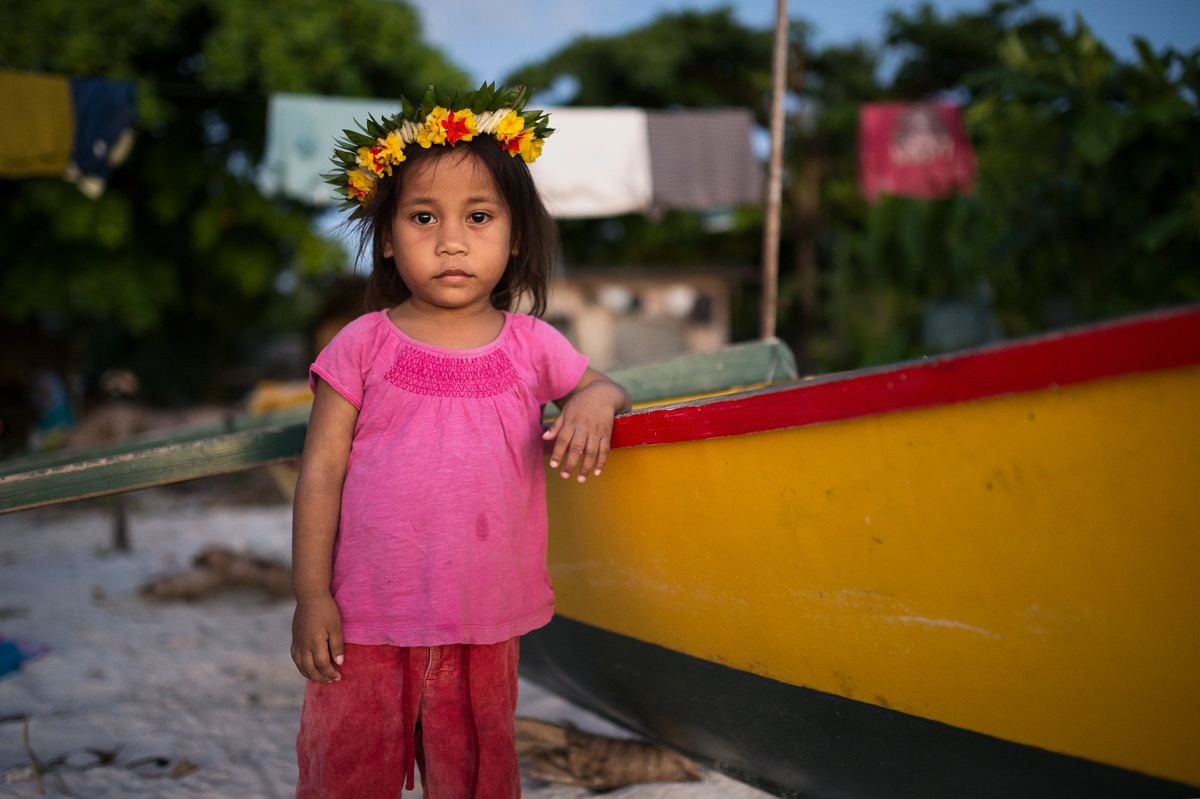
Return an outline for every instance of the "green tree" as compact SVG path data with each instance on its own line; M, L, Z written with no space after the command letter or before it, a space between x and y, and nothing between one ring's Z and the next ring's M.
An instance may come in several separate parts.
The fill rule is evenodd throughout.
M1073 32L1056 34L1036 49L1009 35L1000 49L1002 64L969 77L978 99L968 110L968 120L979 143L981 167L986 181L980 196L986 212L1003 213L1007 223L994 248L989 276L998 289L998 307L1010 332L1021 333L1046 327L1046 308L1064 308L1067 316L1087 320L1200 299L1200 151L1195 144L1200 138L1200 48L1187 55L1169 49L1156 54L1144 40L1137 40L1138 58L1134 63L1118 62L1081 21Z
M1004 334L1022 335L1052 327L1200 299L1200 218L1195 210L1200 177L1195 146L1200 124L1196 85L1198 53L1154 52L1140 41L1138 60L1125 64L1095 40L1081 19L1068 31L1059 20L1033 12L1026 2L1006 2L943 19L926 5L910 15L890 14L887 41L905 55L892 86L845 85L844 72L821 64L837 50L813 54L803 93L818 110L808 129L793 128L790 151L793 186L815 165L821 178L817 221L793 234L818 246L815 299L805 315L800 301L782 309L783 330L815 369L827 370L886 362L927 352L921 340L922 311L932 302L990 296ZM928 202L891 197L869 207L855 187L857 166L851 145L858 101L930 97L949 91L966 102L965 117L980 166L975 195ZM785 276L783 296L804 296L798 268Z
M736 20L730 7L723 7L711 12L688 11L663 13L647 26L619 35L603 37L581 36L544 60L518 69L507 81L537 88L550 88L558 77L568 74L578 81L579 90L570 104L585 106L627 105L645 108L727 106L751 106L765 119L770 88L771 33L746 27Z
M295 324L314 303L314 283L337 268L342 254L310 229L311 211L289 201L262 198L252 181L264 142L267 93L277 91L383 96L416 95L430 82L453 86L465 78L441 53L422 42L418 17L408 5L390 0L268 0L248 4L234 0L137 0L115 4L89 0L19 0L0 6L0 65L10 68L136 80L140 105L136 143L130 161L115 171L105 196L92 202L67 183L53 179L0 181L0 201L6 210L0 224L0 316L14 322L51 311L70 319L96 370L113 365L131 366L142 375L152 400L177 402L228 398L223 374L236 365L243 340L276 324ZM300 290L285 299L275 289L277 276L287 269L298 278Z
M896 10L888 13L884 46L901 49L905 56L892 82L889 93L894 99L920 99L947 89L962 86L967 75L997 64L999 46L1011 35L1032 45L1059 35L1062 29L1060 19L1033 11L1030 0L998 0L978 11L960 12L944 20L930 3L924 3L909 15Z

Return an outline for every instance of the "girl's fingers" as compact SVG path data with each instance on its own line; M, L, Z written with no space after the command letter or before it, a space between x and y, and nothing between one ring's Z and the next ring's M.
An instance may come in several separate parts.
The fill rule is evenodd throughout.
M311 650L305 651L302 666L302 672L307 679L317 682L322 682L324 681L319 669L316 664L315 653Z
M322 682L333 681L341 677L334 668L331 659L329 642L326 640L319 643L314 655L314 663L317 673L322 678Z
M302 654L300 663L298 665L301 674L307 679L317 681L319 674L314 664L312 652L306 649Z
M555 443L550 460L550 464L551 468L556 468L561 461L567 445L569 443L570 435L562 435L562 421L563 417L561 414L554 421L550 428L544 435L545 440L555 440Z
M340 625L338 627L330 631L329 644L329 650L333 663L337 665L342 665L344 661L344 645ZM337 678L340 679L340 672Z
M588 475L594 467L598 457L600 444L598 436L593 435L589 435L587 439L583 460L580 466L577 479L581 483L586 481Z
M320 683L330 682L339 676L330 664L328 641L323 639L310 642L305 648L300 666L301 673L308 679Z
M610 442L611 434L602 437L600 441L599 451L594 470L594 476L599 476L604 468L610 449Z
M574 428L569 428L565 432L561 430L557 431L557 436L550 460L550 464L551 468L558 468L562 462L574 433Z
M561 468L560 475L565 479L569 477L579 463L585 449L587 441L587 437L585 432L577 428L572 431L571 440L567 448L566 458Z
M552 440L556 438L563 424L563 415L561 412L552 422L550 426L543 434L543 440Z

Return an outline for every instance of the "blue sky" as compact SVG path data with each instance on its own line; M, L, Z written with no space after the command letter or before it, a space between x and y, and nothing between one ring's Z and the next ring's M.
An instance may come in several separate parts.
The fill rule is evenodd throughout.
M437 45L479 80L499 80L519 65L545 57L580 34L612 34L643 25L663 11L688 8L708 9L731 4L744 24L767 28L774 21L774 0L562 0L409 0L422 14L427 39ZM1038 0L1037 7L1069 19L1079 10L1095 33L1120 55L1132 55L1131 36L1142 35L1158 48L1169 45L1188 51L1200 44L1200 0ZM864 39L877 41L881 37L885 11L895 8L911 10L918 4L909 0L837 0L830 2L790 0L789 14L815 23L818 44ZM935 0L934 4L944 13L983 7L984 0Z

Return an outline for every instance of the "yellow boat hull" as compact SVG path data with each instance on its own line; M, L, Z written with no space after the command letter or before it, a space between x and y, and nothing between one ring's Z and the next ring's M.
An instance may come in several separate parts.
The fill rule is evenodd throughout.
M1200 345L1176 337L1200 331L1200 313L1191 311L931 362L742 395L643 412L611 457L603 477L581 486L549 477L550 565L561 617L593 629L738 673L808 693L849 701L868 724L934 723L978 741L998 741L997 762L1026 756L1038 761L1029 774L1007 773L1009 791L1093 766L1096 780L1160 795L1186 795L1200 778L1200 624ZM740 752L736 729L706 752L694 730L672 737L670 710L632 718L617 698L601 708L705 759L738 762L734 769L784 793L844 794L862 775L842 779L797 742L792 776L755 773L755 751ZM554 666L554 624L534 646L544 676ZM872 410L871 392L901 392L909 380L921 388ZM1156 359L1137 356L1146 337L1173 351ZM1127 343L1125 361L1102 358L1115 341ZM978 397L960 388L978 374ZM965 765L964 776L996 764ZM875 786L860 795L890 795ZM668 443L653 443L665 427Z

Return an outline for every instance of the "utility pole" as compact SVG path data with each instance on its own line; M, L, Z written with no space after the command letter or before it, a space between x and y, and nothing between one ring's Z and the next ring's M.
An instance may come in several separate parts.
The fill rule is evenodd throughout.
M782 194L782 174L784 119L784 99L788 50L788 31L787 0L776 0L776 17L773 54L773 71L770 122L771 147L770 151L764 232L762 270L762 291L760 336L764 339L774 338L777 296L780 226L780 210Z

